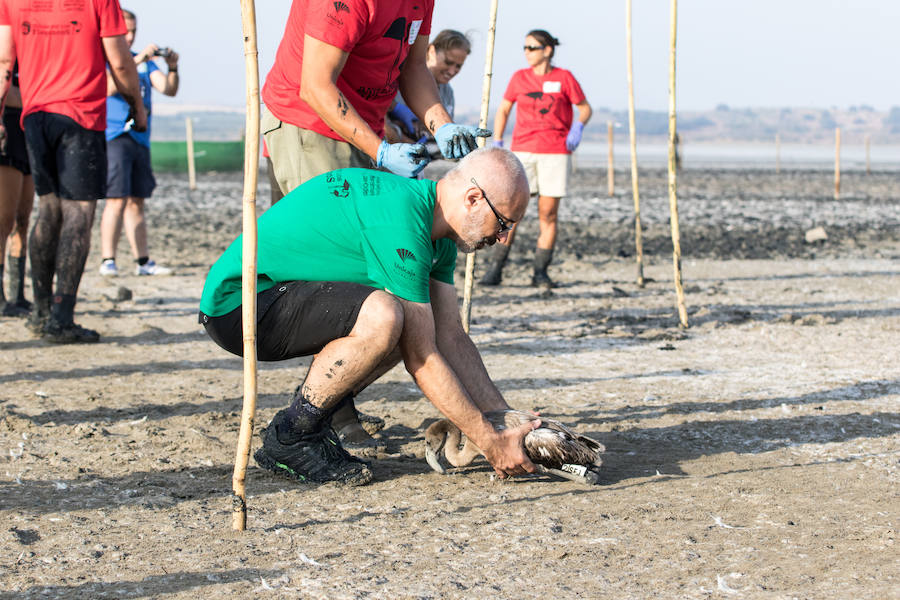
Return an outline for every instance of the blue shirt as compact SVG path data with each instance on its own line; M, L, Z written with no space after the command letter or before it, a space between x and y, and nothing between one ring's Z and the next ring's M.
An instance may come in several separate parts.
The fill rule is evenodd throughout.
M147 61L136 65L138 74L142 98L148 114L147 130L139 133L130 128L127 133L140 144L146 147L150 148L150 125L151 95L152 85L150 79L150 73L160 70L153 61ZM118 92L113 95L107 97L107 117L106 140L109 141L125 133L125 125L128 118L129 105ZM132 56L137 55L133 51Z

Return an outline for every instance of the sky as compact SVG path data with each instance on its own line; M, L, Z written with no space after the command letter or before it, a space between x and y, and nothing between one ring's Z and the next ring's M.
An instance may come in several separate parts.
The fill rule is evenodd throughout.
M900 103L900 80L895 73L900 51L900 1L887 0L683 0L678 3L676 101L678 110L707 110L723 104L733 107L788 107L847 108L865 104L884 111ZM513 71L526 67L522 49L525 34L533 28L546 29L561 41L554 63L573 72L593 107L626 110L628 100L626 63L625 0L500 0L493 65L491 111L496 106ZM181 90L173 100L156 95L155 103L240 107L245 103L245 68L239 0L120 0L123 6L138 14L137 51L150 42L172 47L180 53ZM670 4L669 0L633 0L632 28L636 108L665 111L668 106ZM436 0L432 29L453 28L469 33L474 48L460 74L453 80L458 112L480 107L490 6L490 0ZM290 0L256 0L257 30L261 83L273 61L290 6Z

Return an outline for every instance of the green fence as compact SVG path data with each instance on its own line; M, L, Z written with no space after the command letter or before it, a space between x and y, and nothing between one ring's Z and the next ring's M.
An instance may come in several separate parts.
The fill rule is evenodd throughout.
M212 142L194 141L194 148L195 168L197 172L216 171L239 171L243 169L244 159L244 141L238 141ZM161 172L188 172L186 141L152 141L151 146L151 160L154 171Z

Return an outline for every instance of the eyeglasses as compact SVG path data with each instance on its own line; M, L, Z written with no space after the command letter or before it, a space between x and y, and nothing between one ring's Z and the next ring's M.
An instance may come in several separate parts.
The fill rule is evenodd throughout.
M488 198L485 192L472 176L471 181L477 187L482 194L483 197L494 214L500 226L498 234L504 233L510 230L515 223L515 221L502 217Z
M546 47L544 46L536 46L527 45L523 46L524 51L534 51L541 50Z

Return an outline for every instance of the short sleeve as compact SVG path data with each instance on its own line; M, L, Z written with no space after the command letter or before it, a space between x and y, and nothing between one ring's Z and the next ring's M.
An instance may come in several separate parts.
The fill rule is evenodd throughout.
M433 263L430 276L433 279L452 285L454 284L454 272L456 267L457 255L457 249L452 240L446 239L441 239L436 242L435 252L432 261Z
M434 5L434 0L427 0L426 3L428 5L426 8L425 17L419 30L419 34L425 36L426 38L430 35Z
M567 83L569 100L570 100L572 104L579 104L585 101L585 95L579 83L571 73L569 73Z
M380 287L403 299L414 302L426 302L430 301L429 282L432 266L433 250L430 239L420 233L394 227L370 227L363 230L362 248L366 260L367 276Z
M345 52L351 52L364 35L369 18L368 3L361 0L355 0L337 3L330 0L308 0L308 5L304 22L305 34L340 49Z
M7 0L0 0L0 26L7 25L11 25L9 14Z
M118 0L98 0L99 18L99 31L100 37L112 37L126 34L127 30L121 8Z
M519 92L519 75L517 71L513 75L508 84L503 96L504 99L509 101L515 103L517 97Z

